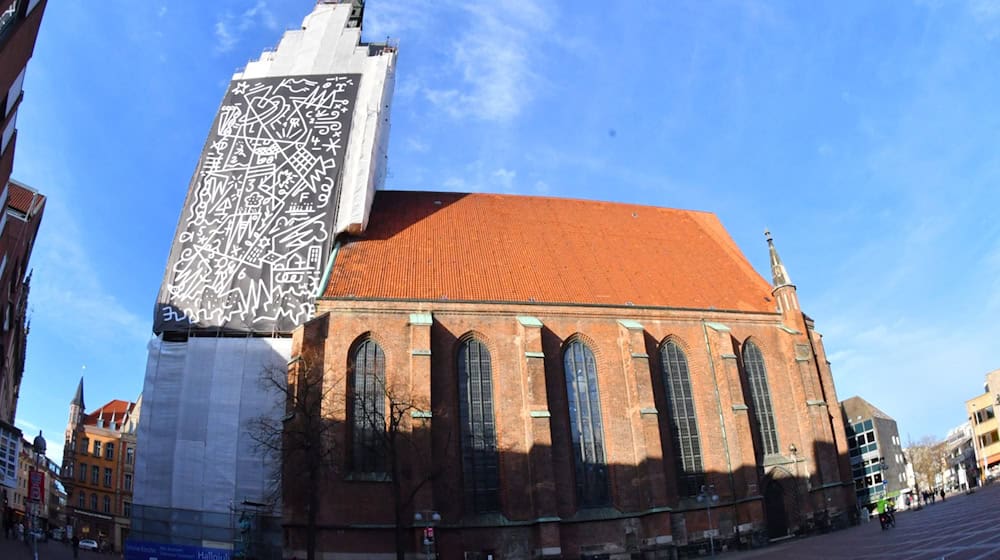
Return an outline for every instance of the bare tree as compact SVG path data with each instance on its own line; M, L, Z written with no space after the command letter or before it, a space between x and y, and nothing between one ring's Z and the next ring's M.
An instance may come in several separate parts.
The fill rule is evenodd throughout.
M430 446L429 403L420 403L401 385L394 386L382 384L379 388L385 404L384 412L375 407L354 404L355 422L360 422L364 429L369 431L365 438L367 450L384 459L384 466L391 488L393 503L394 538L397 560L404 560L406 548L406 529L409 525L407 515L421 489L439 477L443 471L443 466L434 463L428 453Z
M924 436L916 442L910 441L907 446L906 452L913 469L917 485L922 490L929 490L933 488L936 475L941 472L945 448L945 442L932 436Z
M338 446L335 432L337 427L332 418L336 417L339 404L342 418L343 400L335 398L336 380L324 375L323 361L310 354L304 354L292 361L286 369L280 366L265 368L260 379L262 386L284 400L284 417L264 415L251 419L248 432L260 452L270 459L269 464L275 465L277 473L274 498L280 493L286 503L303 504L306 521L305 533L307 560L315 560L317 541L317 519L320 503L319 489L322 480L337 469Z

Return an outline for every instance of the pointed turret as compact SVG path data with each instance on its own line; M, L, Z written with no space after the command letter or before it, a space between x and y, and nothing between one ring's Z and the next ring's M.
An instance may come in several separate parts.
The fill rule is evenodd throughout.
M788 285L794 288L786 269L782 262L774 245L772 236L769 230L764 231L769 248L771 272L772 270L773 285L776 289Z
M801 316L796 287L791 281L787 271L778 254L770 230L764 230L769 249L773 288L772 292L778 303L778 311L787 316L795 314ZM796 317L794 323L798 322L802 317Z
M85 410L84 398L83 394L84 392L83 377L81 376L75 395L73 399L70 404L78 406L81 410Z
M67 437L71 434L82 421L82 417L85 411L84 394L83 377L81 377L73 399L70 404L69 411L69 416L67 430Z

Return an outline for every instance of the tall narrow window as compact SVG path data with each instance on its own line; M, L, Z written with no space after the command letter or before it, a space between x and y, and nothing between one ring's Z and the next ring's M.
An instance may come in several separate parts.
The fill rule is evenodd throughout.
M91 498L90 502L91 506L90 509L94 511L98 511L98 496L95 494L91 494Z
M78 507L81 509L86 509L86 493L82 491L81 491L78 497Z
M367 338L357 344L352 355L352 368L351 387L353 404L352 409L352 470L357 473L385 473L384 437L385 427L385 359L383 351L374 340Z
M752 399L763 451L765 455L780 453L766 371L762 355L758 347L752 342L748 342L744 345L743 354L743 360Z
M458 356L458 370L460 397L460 413L462 429L462 446L465 495L473 511L477 513L499 511L498 491L499 483L497 443L493 407L491 357L485 345L476 339L467 339L460 346Z
M104 496L104 513L111 513L111 500L109 496Z
M679 493L683 496L693 496L698 494L704 481L704 476L698 428L687 360L681 348L675 342L667 341L661 347L660 356L664 383L672 428L673 443L678 471Z
M609 501L608 476L603 438L602 418L597 380L596 361L590 347L578 340L574 340L568 346L564 354L564 366L567 388L571 434L574 451L577 495L580 505L586 507L606 505Z

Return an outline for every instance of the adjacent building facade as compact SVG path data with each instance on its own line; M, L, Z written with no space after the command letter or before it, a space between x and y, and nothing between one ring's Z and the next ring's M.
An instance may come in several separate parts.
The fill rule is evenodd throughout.
M858 505L872 508L881 498L897 498L902 494L910 492L906 471L907 462L902 448L897 425L894 419L864 399L857 396L844 400L841 404L848 445L852 476Z
M1000 422L997 417L998 408L1000 408L1000 368L987 374L983 393L965 402L972 430L972 440L977 466L977 473L982 480L1000 478Z
M0 316L3 323L0 332L0 494L4 518L11 519L14 515L13 503L16 499L18 464L22 434L14 425L17 404L24 366L24 355L27 332L25 321L29 283L26 277L28 262L44 208L45 198L31 188L11 180L17 134L17 113L23 98L23 85L28 62L32 55L47 0L0 0L0 211Z
M799 306L797 292L769 237L773 284L758 276L713 214L602 202L498 195L383 191L377 193L366 233L342 238L329 281L317 305L319 316L297 331L290 380L297 383L305 368L323 372L324 416L335 425L335 464L317 486L302 489L301 461L286 461L284 476L286 551L304 556L308 493L318 492L318 551L331 557L392 558L394 524L401 518L408 550L422 551L422 529L433 522L436 550L445 558L598 557L609 554L669 555L674 547L751 539L755 535L778 537L847 520L855 502L847 467L847 441L821 336ZM307 415L291 410L290 435ZM700 497L712 499L711 523Z
M943 487L948 491L966 491L971 487L978 486L979 477L973 439L973 431L971 422L965 422L948 432L943 446L944 460L942 475Z
M88 413L85 408L82 378L71 404L65 439L62 472L62 479L67 495L68 523L78 537L94 539L110 550L120 551L129 533L136 455L136 430L140 414L141 396L138 403L114 400Z
M63 526L63 518L65 496L59 484L60 474L60 466L44 456L36 456L32 442L23 439L19 448L19 454L17 482L10 495L9 510L6 514L6 518L9 523L23 523L25 527L36 526L43 530ZM34 500L31 495L31 476L34 471L44 472L44 484L41 492ZM38 524L34 525L31 520L37 516Z

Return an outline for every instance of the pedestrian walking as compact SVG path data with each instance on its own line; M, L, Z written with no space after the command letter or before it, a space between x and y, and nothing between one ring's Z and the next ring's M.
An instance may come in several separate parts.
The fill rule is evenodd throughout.
M940 491L940 495L942 499L942 501L945 501L946 497L946 494L944 489L943 487Z
M78 558L79 544L79 537L74 533L71 541L73 553L73 558Z

